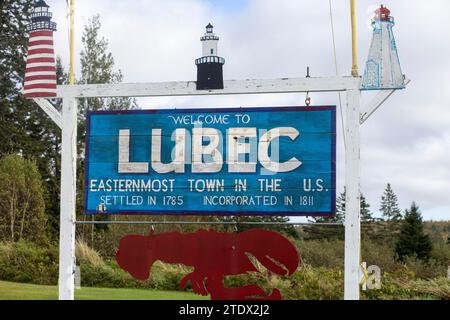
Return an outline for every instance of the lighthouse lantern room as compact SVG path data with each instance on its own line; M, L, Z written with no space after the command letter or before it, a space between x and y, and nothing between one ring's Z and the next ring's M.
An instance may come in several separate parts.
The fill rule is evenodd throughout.
M49 10L49 6L43 0L39 0L34 4L34 8L31 14L31 21L33 22L27 25L27 31L30 32L38 30L47 29L47 30L56 31L56 23L52 22L51 23L52 13L47 10Z

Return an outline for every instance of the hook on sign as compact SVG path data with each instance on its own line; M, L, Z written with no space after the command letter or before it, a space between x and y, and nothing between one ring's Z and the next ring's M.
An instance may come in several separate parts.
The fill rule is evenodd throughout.
M305 100L305 105L308 106L310 105L311 101L311 97L308 96L309 93L308 92Z
M311 97L309 96L309 92L306 92L305 105L308 106L310 105L311 101ZM306 78L310 78L310 69L308 65L307 68Z

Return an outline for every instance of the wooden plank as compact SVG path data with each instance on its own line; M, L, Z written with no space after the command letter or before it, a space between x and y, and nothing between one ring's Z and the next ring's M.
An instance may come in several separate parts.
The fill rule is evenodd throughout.
M360 85L360 77L342 77L314 78L296 78L262 79L232 80L224 81L224 89L216 90L196 90L196 85L195 81L175 82L135 83L103 84L77 85L74 86L64 85L57 86L57 97L63 97L66 95L77 97L115 97L119 96L142 97L173 96L227 95L236 94L255 94L309 92L320 92L343 91L347 89L358 89Z
M363 124L381 105L393 94L399 89L394 89L392 90L383 90L379 91L375 97L363 108L364 112L361 113L360 122L360 124ZM405 87L411 80L406 78L405 83Z
M359 187L360 179L360 127L359 123L360 95L360 90L347 90L347 97L346 120L346 128L345 132L346 140L345 165L346 197L345 228L345 263L344 270L345 274L344 279L344 299L349 300L359 300L359 294L360 248L360 193Z
M33 100L37 103L42 110L46 113L59 128L62 128L62 119L61 114L49 101L44 98L34 98Z
M77 150L76 146L77 134L77 107L76 98L72 97L65 97L63 101L62 124L62 149L61 178L60 224L59 259L59 300L74 300L75 251L75 222L76 218L75 213L76 179L76 168Z

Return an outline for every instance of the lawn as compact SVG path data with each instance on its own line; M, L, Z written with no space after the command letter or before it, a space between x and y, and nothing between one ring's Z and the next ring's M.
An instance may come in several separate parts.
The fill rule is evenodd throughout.
M78 300L188 300L209 299L204 297L188 292L166 291L154 290L128 289L94 288L87 287L75 290L75 299ZM0 300L57 300L58 292L57 286L50 286L29 284L10 282L0 281Z

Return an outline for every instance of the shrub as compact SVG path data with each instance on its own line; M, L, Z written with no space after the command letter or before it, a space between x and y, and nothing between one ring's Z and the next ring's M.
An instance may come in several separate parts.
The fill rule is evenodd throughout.
M341 270L324 268L323 267L315 268L308 266L303 266L286 281L281 289L284 299L295 299L334 300L343 299L344 279L343 274Z
M31 243L22 241L15 243L0 243L0 279L5 280L19 282L23 282L39 284L53 285L57 283L58 275L58 250L54 247L40 247Z
M315 267L338 268L343 268L344 264L344 242L341 240L311 240L307 241L299 241L296 243L299 250L302 261L302 263Z
M76 243L76 258L77 264L86 264L97 267L103 266L105 264L103 260L98 253L98 252L88 246L85 242L81 240L77 240Z
M189 273L193 271L193 268L189 268L183 265L177 264L166 264L158 261L153 265L151 273L151 277L152 277L156 287L165 290L181 290L179 285L182 278ZM190 283L188 288L192 288Z
M439 277L445 276L447 272L447 266L440 263L434 259L429 259L428 261L424 261L414 256L412 257L408 257L404 259L405 266L414 273L416 277L423 279L433 279Z
M421 295L427 295L430 297L445 300L450 300L450 280L444 277L440 277L435 279L427 281L421 279L407 283L403 284L407 288L412 292L417 293Z
M445 266L450 266L450 242L448 243L443 242L445 241L438 241L433 244L433 249L431 253L431 258L435 260L441 264ZM450 240L450 235L449 238Z
M127 274L121 270L115 269L105 264L96 266L87 264L82 264L84 265L80 265L81 273L81 285L91 287L105 287L114 288L118 287L127 288L137 287L135 281Z
M284 299L292 299L296 300L309 299L343 299L343 275L341 271L336 269L329 269L321 267L317 268L313 268L307 265L302 265L292 276L280 276L269 274L266 269L259 273L254 272L244 275L225 277L225 287L239 287L244 285L253 284L261 285L265 290L269 294L274 287L279 289Z
M393 248L386 246L381 245L375 242L366 240L367 241L362 241L361 253L362 257L362 261L367 262L367 266L376 265L380 268L382 272L392 272L396 270L399 266L395 259L395 254Z
M281 276L273 275L258 262L254 262L259 271L241 275L224 277L224 287L239 287L250 284L257 284L265 288L268 295L274 287L280 289L284 299L343 299L344 279L342 264L343 258L343 241L315 241L300 242L299 246L303 259L303 263L292 276ZM402 263L396 263L391 256L393 250L377 245L372 242L363 242L363 258L369 264L376 264L382 268L382 281L380 290L361 291L361 299L450 299L450 281L444 278L446 267L442 262L432 259L427 262L409 257ZM181 290L179 286L182 277L191 272L193 268L178 264L166 264L158 261L153 264L149 279L145 281L137 281L119 267L114 260L108 261L103 260L98 253L83 242L77 242L76 252L77 262L81 268L81 278L82 286L121 288L137 288L167 290ZM58 276L58 252L56 247L41 247L25 242L16 243L0 243L0 279L19 282L56 285ZM190 283L187 290L192 290Z
M427 280L419 279L415 280L408 277L399 277L398 275L386 273L383 277L382 285L380 290L374 290L362 291L362 299L379 300L439 300L443 299L446 300L450 300L450 280L442 277L431 280Z

